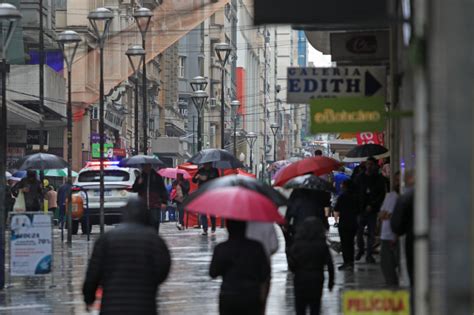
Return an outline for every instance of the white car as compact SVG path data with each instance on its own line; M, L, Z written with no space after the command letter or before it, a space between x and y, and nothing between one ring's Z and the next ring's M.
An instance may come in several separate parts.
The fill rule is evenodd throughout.
M104 209L105 225L118 224L121 220L123 208L127 203L128 199L131 195L137 195L132 191L132 187L136 179L140 174L139 170L135 168L119 167L117 162L104 162ZM89 217L89 224L92 226L100 223L100 163L95 161L88 163L79 173L73 185L88 193L88 209L86 209L86 200L83 196L84 202L84 211L88 211ZM75 189L77 192L79 189ZM86 230L83 228L83 232Z

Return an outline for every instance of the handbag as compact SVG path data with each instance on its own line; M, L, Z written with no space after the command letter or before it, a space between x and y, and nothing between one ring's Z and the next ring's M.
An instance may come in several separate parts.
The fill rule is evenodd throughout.
M26 210L26 204L24 194L22 191L19 191L18 195L15 200L15 202L13 207L13 211L16 212L25 212Z

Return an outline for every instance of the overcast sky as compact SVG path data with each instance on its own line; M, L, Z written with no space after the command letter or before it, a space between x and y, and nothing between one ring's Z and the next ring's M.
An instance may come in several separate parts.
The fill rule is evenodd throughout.
M309 42L308 43L308 62L313 62L316 67L330 67L331 65L331 56L329 55L324 55L320 52L313 48Z

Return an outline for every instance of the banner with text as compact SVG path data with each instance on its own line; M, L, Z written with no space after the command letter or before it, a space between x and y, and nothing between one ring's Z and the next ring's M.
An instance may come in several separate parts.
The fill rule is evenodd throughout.
M384 137L384 133L382 132L361 132L357 134L357 143L358 145L371 144L378 144L384 146L385 144Z
M343 315L410 315L410 311L409 290L349 290L343 292L342 305Z

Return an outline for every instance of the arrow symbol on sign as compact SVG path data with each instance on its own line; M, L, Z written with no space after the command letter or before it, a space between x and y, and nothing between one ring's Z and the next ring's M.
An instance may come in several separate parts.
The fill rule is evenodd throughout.
M368 71L366 71L365 74L365 95L367 96L371 96L375 94L382 86L382 84Z

